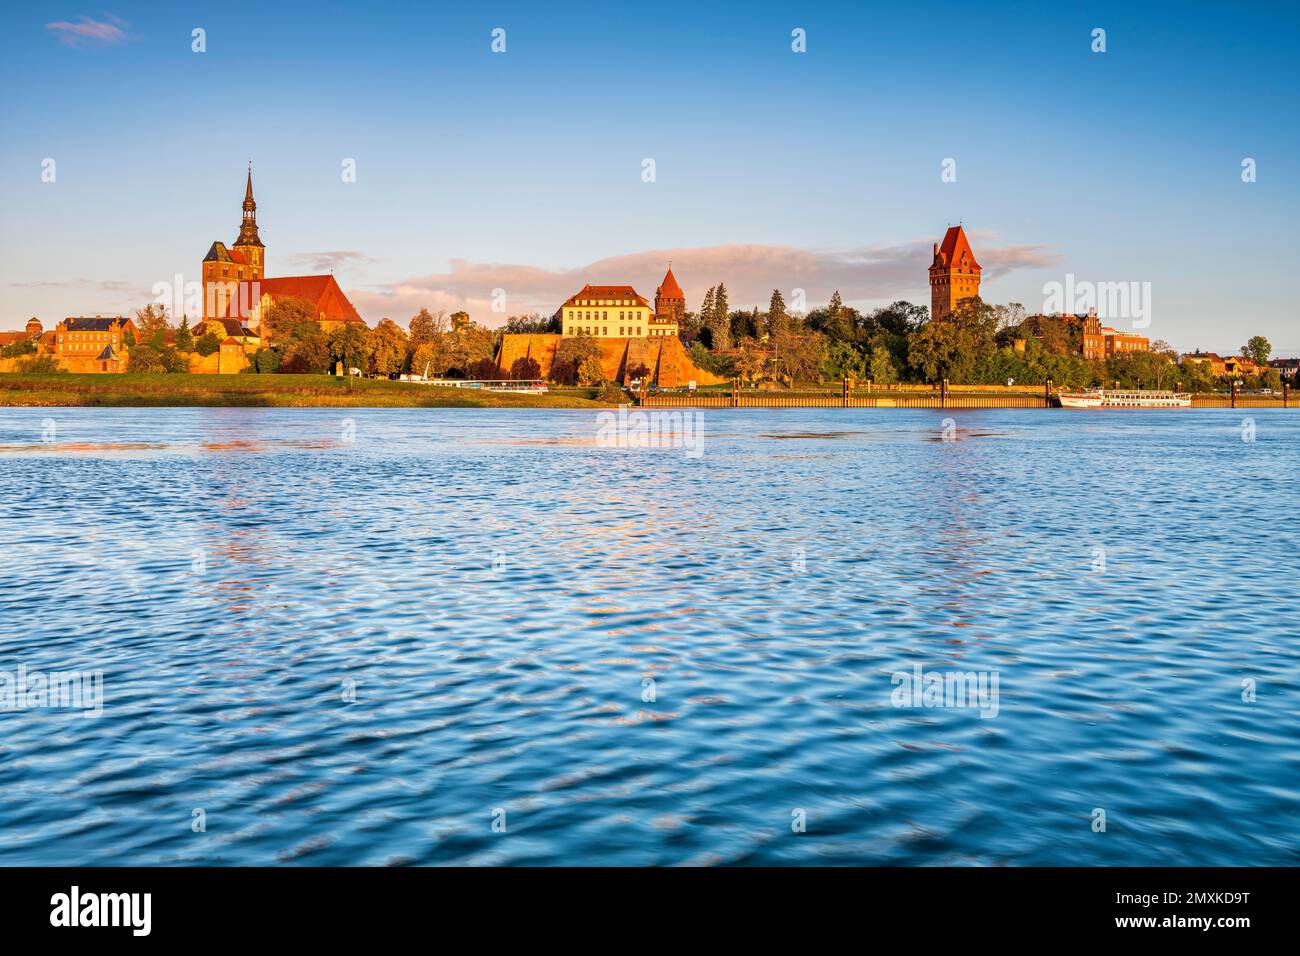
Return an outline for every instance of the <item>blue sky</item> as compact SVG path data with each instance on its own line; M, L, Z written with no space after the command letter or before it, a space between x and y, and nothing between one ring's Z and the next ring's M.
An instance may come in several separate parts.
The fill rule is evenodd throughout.
M251 158L270 275L333 270L368 320L462 306L492 325L491 290L505 289L507 312L550 311L584 282L630 282L649 297L669 257L694 309L709 284L727 281L734 306L765 302L772 287L805 288L810 308L841 287L850 302L867 307L901 297L928 304L929 244L962 220L986 269L985 298L1042 309L1046 281L1151 282L1151 335L1181 347L1234 351L1254 332L1269 336L1277 353L1300 354L1293 229L1300 198L1294 82L1299 20L1295 5L971 4L563 4L337 4L209 5L116 3L106 9L55 2L6 12L0 43L0 328L17 328L33 314L50 326L64 315L138 309L156 282L193 278L210 242L235 238L246 163ZM807 53L791 52L791 29L806 30ZM1242 158L1257 161L1257 182L1241 182ZM506 53L491 52L491 30L506 30ZM1106 53L1091 52L1093 28L1106 29ZM193 28L206 30L207 52L191 52ZM957 182L941 182L943 159L956 159ZM56 182L41 182L43 159L56 160ZM341 162L356 160L356 182L342 182ZM655 182L642 182L642 159L655 160Z

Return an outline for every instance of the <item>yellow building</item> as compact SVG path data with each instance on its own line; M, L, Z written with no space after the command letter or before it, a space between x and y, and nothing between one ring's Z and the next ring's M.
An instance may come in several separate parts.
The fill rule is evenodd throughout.
M595 286L588 284L563 304L561 310L562 336L589 335L599 337L642 337L646 335L653 316L653 311L648 301L636 293L632 286Z
M631 286L594 286L589 284L565 302L560 309L562 336L572 336L582 334L598 337L631 338L677 335L685 312L685 298L670 268L657 293L654 307Z

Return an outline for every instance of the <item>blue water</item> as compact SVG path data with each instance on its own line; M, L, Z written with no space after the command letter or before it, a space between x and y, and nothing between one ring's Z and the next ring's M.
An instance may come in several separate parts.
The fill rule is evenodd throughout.
M102 672L102 716L52 706L0 710L0 864L722 864L1191 865L1300 863L1300 615L1297 610L1300 413L1276 411L705 410L702 453L598 446L596 413L566 410L0 409L0 671ZM896 707L894 673L996 673L996 714L970 706Z

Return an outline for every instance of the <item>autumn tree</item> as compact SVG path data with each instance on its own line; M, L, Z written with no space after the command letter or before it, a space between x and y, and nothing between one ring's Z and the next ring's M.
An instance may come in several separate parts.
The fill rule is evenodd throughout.
M274 300L270 307L262 315L260 331L263 340L273 344L279 339L292 337L296 334L309 335L319 329L319 313L315 304L302 297L291 296ZM311 329L314 324L316 330Z
M589 386L598 385L605 380L602 364L598 356L593 355L585 358L580 362L577 371L577 384Z
M578 371L583 362L591 357L600 358L600 347L592 336L581 334L562 338L557 346L552 364L551 378L559 384L574 384L578 379Z
M371 373L385 377L401 372L406 361L407 351L407 336L404 330L389 318L384 318L368 333L365 348L368 360L368 368Z
M365 369L367 365L368 353L367 349L369 332L362 323L348 322L335 327L326 335L331 364L340 363L346 375L351 368Z

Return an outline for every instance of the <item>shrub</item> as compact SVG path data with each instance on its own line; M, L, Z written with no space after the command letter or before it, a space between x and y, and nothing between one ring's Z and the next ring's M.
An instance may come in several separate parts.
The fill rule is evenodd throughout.
M612 382L603 382L596 396L597 401L612 404L625 404L628 400L628 396L623 388Z
M55 358L48 354L35 354L20 360L17 364L17 370L24 373L35 374L45 374L62 372L63 370Z

